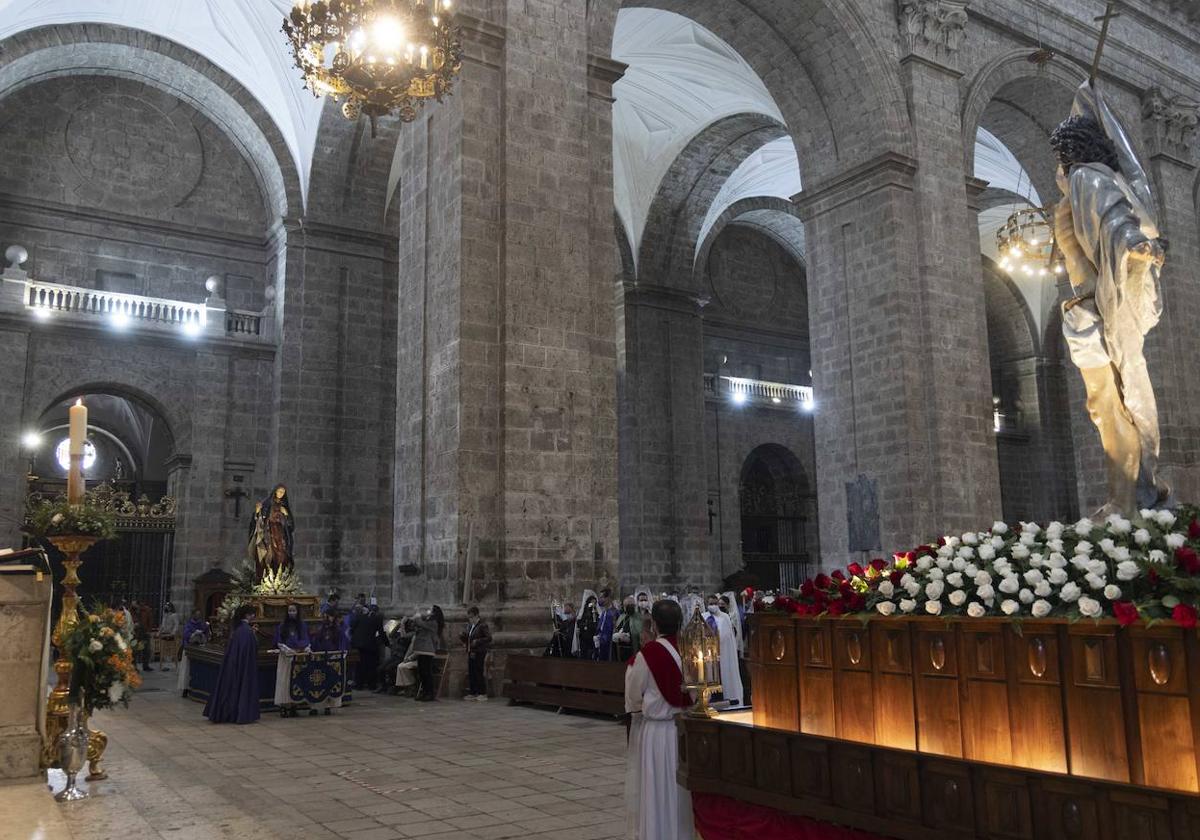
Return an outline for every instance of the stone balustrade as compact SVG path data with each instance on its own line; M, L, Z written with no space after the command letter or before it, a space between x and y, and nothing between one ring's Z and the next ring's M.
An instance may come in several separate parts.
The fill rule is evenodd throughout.
M798 407L810 411L815 407L813 389L809 386L773 382L748 378L711 374L704 374L704 389L706 397L715 398L727 398L734 403L793 410Z

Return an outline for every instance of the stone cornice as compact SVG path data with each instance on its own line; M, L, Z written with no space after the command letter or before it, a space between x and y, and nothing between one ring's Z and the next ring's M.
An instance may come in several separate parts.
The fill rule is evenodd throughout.
M463 56L465 60L493 67L500 66L507 35L506 28L485 19L460 13L455 16L463 34Z
M1200 121L1200 109L1197 104L1177 95L1169 95L1156 86L1144 92L1142 99L1142 113L1149 154L1153 157L1165 157L1189 167L1193 166L1192 144L1197 126Z
M964 30L968 19L966 8L969 0L896 0L897 20L902 46L902 54L921 59L926 63L941 68L954 69L956 55L962 43Z
M610 102L614 101L612 94L612 87L624 74L628 68L627 64L607 57L589 54L587 58L588 92L589 96L605 99Z
M699 298L695 292L646 282L628 281L622 283L621 302L628 304L647 305L692 315L699 316L703 307L707 304L708 300Z
M792 197L804 221L808 221L873 192L890 186L911 192L918 164L915 159L897 152L887 152L864 163L854 167L811 189L807 189Z

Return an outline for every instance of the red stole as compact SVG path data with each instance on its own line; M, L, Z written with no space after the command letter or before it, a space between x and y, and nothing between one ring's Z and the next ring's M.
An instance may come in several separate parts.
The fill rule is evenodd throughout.
M644 658L659 691L667 702L674 707L683 708L691 705L691 700L682 689L683 677L680 667L665 646L656 642L649 642L640 651ZM659 639L678 652L675 636L666 636Z

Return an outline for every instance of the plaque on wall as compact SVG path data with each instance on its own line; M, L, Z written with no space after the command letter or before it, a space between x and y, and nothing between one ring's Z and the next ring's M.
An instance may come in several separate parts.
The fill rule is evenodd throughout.
M846 501L848 536L848 550L852 552L859 551L869 552L881 549L877 488L877 480L860 473L853 482L846 482Z

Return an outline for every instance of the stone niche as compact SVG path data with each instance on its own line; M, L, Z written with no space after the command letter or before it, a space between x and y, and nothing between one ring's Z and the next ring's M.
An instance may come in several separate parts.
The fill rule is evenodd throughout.
M45 694L43 674L48 654L47 638L50 617L49 608L52 592L52 582L49 574L38 575L20 562L7 566L0 563L0 704L0 781L28 778L39 774L42 743L40 724Z

